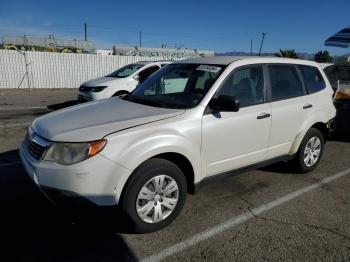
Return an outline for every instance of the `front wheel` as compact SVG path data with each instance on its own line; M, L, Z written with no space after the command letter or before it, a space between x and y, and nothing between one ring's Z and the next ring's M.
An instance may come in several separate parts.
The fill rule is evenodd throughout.
M178 215L183 207L186 198L187 190L186 178L180 168L173 163L167 160L154 158L147 161L137 168L129 180L126 187L122 202L122 208L126 215L134 232L144 233L158 230L170 224Z
M299 172L304 173L309 172L316 168L320 161L323 153L324 143L324 136L319 130L314 128L310 128L310 129L306 134L303 140L295 157L294 161L294 165Z

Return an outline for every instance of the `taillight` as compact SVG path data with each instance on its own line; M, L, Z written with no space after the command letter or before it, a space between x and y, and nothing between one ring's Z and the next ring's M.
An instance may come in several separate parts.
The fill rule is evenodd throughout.
M350 86L339 86L334 97L334 100L350 100Z

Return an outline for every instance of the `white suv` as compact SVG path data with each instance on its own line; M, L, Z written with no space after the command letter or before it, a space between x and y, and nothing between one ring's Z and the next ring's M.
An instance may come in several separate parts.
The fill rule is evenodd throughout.
M128 94L134 90L138 84L142 83L145 79L158 70L171 62L169 61L159 61L155 62L149 61L141 61L136 63L127 65L117 70L106 76L94 79L88 81L83 83L79 88L78 97L79 102L93 101L114 96L122 97Z
M194 192L199 185L215 177L226 176L280 161L289 160L301 172L311 171L317 166L321 158L329 126L336 113L332 100L333 91L327 79L317 63L302 60L259 57L212 57L178 61L163 68L151 76L129 95L123 99L115 98L84 104L51 113L34 120L20 149L23 164L33 181L49 195L80 196L98 205L120 205L138 232L147 232L159 229L173 221L183 207L187 192Z

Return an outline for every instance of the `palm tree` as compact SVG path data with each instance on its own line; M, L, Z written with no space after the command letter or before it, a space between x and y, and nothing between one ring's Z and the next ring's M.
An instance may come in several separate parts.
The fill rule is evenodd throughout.
M284 49L286 50L279 49L279 53L275 53L274 55L278 57L293 58L298 59L296 58L300 58L299 57L295 51L294 49Z
M332 59L328 51L321 51L317 52L314 56L314 60L317 62L322 63L328 63L332 62Z

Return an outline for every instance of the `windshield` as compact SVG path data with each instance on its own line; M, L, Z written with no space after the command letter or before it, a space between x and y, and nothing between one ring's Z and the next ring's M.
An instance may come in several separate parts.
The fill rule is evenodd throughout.
M120 78L124 78L129 76L131 75L144 66L145 65L139 64L129 64L131 65L127 65L115 71L108 75L106 76L109 77Z
M197 105L208 91L214 83L223 70L223 66L219 65L183 64L170 64L152 75L136 88L127 98L130 101L157 107L172 108L180 108L182 109L191 108Z

